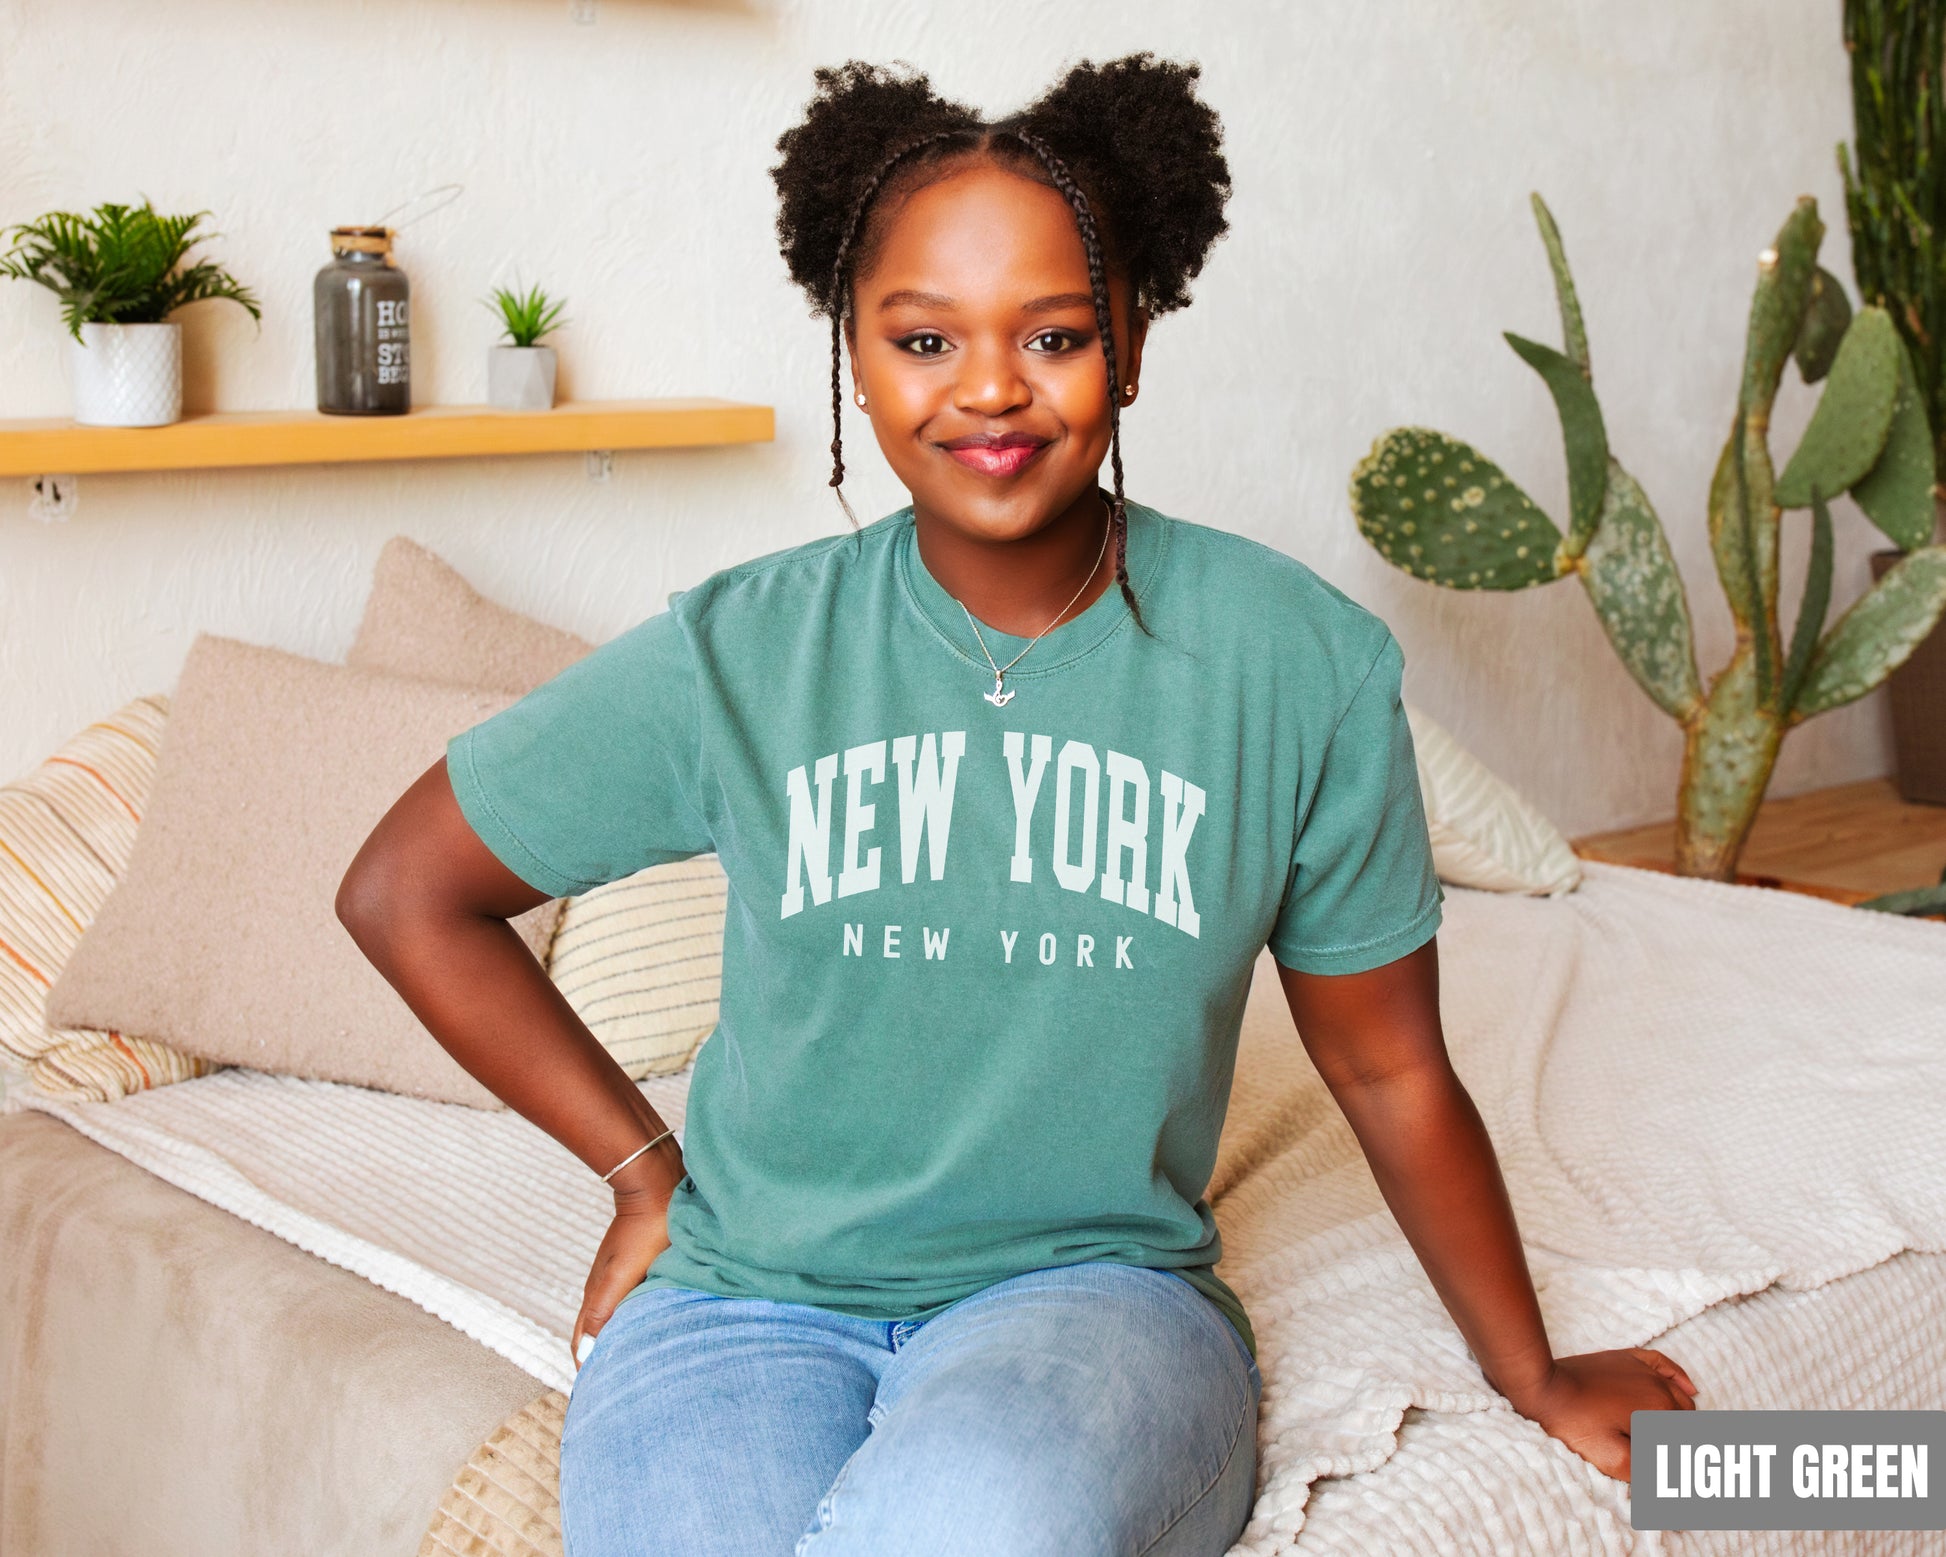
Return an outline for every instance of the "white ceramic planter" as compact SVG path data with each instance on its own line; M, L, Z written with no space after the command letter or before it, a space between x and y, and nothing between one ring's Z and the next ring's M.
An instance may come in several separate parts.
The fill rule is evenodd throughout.
M554 403L558 355L552 346L525 347L495 346L490 348L488 368L488 402L496 408L520 410L549 409Z
M144 324L83 324L81 342L68 338L75 420L80 424L98 426L158 426L180 420L182 401L182 356L180 323L165 322Z

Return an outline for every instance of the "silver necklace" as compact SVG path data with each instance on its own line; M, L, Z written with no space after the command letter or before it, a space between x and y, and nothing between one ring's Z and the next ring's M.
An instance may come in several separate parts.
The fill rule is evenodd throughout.
M1103 541L1094 564L1080 586L1069 600L1027 645L1004 666L996 664L986 645L978 624L962 601L958 601L995 677L994 691L982 694L985 700L997 707L1004 707L1017 693L1003 689L1003 678L1068 611L1093 580L1100 567L1113 524L1112 515L1104 531Z

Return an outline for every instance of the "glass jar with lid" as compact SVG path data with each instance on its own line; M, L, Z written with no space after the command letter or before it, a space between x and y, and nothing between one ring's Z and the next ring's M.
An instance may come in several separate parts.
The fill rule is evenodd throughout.
M331 231L332 261L317 273L314 284L317 403L320 412L349 415L402 414L410 410L409 281L390 259L394 229L386 227L339 227Z

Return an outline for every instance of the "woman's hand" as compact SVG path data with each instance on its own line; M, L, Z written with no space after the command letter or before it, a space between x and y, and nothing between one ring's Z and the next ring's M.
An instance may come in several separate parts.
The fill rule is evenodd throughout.
M1660 1409L1693 1410L1696 1387L1684 1370L1661 1352L1639 1347L1558 1358L1540 1384L1507 1396L1515 1408L1611 1477L1624 1481L1630 1479L1630 1420L1632 1411Z
M615 1182L615 1215L595 1255L569 1342L576 1370L580 1368L583 1338L597 1335L622 1300L638 1286L654 1260L671 1244L666 1231L667 1208L674 1189L684 1176L679 1147L670 1139L618 1174Z

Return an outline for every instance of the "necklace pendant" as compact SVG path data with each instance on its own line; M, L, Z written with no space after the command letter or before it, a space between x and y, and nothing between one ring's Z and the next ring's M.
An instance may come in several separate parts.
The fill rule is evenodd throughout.
M983 694L985 700L997 707L1003 707L1017 694L1010 690L1002 691L1002 678L997 675L994 691Z

